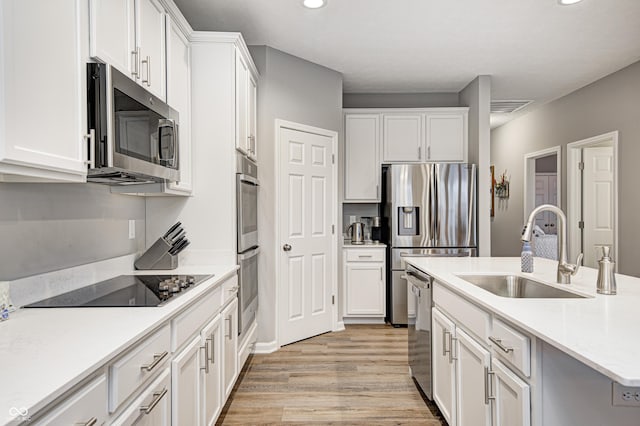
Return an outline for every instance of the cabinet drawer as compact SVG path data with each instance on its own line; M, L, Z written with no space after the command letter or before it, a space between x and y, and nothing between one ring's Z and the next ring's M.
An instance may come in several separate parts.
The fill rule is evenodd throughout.
M170 328L168 324L151 336L146 339L109 367L109 411L112 413L145 381L164 366L170 358Z
M171 348L174 353L176 351L187 342L189 338L199 332L205 322L214 316L222 308L222 295L223 289L219 287L203 297L203 300L179 315L172 321L172 327L173 335Z
M142 392L112 424L119 426L127 426L135 424L140 425L169 426L171 417L170 414L170 385L171 383L170 368L166 368L159 377L143 390Z
M346 251L346 258L347 262L383 262L385 257L385 249L350 249Z
M107 380L105 374L101 376L79 390L56 407L45 417L34 424L39 425L60 425L89 424L95 420L96 425L103 424L106 420L108 416L106 411L107 387Z
M442 285L436 282L433 289L433 296L434 304L438 306L452 317L461 325L480 339L482 342L489 343L488 339L491 325L491 319L489 314L483 310L459 296L443 287Z
M238 290L239 288L238 283L238 279L237 275L236 275L224 282L222 286L223 293L223 297L222 304L223 305L227 303L232 299L237 296Z
M493 352L499 355L528 377L530 377L530 339L498 319L494 319L493 324L493 330L489 339Z

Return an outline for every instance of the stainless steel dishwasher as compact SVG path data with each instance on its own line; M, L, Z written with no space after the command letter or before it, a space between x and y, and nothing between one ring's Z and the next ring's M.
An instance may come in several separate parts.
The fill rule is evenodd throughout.
M432 401L432 383L431 330L432 304L432 277L411 265L407 265L405 272L408 285L408 296L414 300L408 302L415 307L415 317L409 314L408 327L408 349L410 372L426 396Z

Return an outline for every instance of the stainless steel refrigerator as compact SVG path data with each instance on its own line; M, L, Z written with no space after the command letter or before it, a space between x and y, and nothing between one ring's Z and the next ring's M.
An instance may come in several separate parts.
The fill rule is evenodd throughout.
M387 321L396 326L408 324L408 306L407 280L403 278L405 265L402 259L412 256L477 256L477 211L476 200L477 174L476 165L470 164L426 163L414 164L396 164L383 167L383 191L385 232L389 270L387 274Z

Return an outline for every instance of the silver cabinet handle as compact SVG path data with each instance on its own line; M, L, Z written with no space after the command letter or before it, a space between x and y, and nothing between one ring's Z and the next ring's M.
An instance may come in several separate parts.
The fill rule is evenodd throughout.
M204 361L205 366L204 367L200 367L201 370L205 370L205 373L208 374L209 372L209 345L205 342L204 346L200 347L200 349L204 349L205 353L205 363Z
M449 360L450 364L453 363L454 360L458 360L457 355L457 350L456 352L456 356L453 355L454 351L454 340L456 343L456 347L458 339L453 337L452 338L452 334L450 334L450 341Z
M489 367L484 367L484 385L485 405L489 405L490 401L496 399L494 398L496 397L491 395L491 381L490 377L495 374L491 370L490 372Z
M154 354L154 360L152 363L145 365L141 366L141 370L145 370L148 372L152 371L168 354L168 351L164 351L163 353L159 354Z
M88 421L84 423L79 423L83 426L92 426L96 425L98 420L97 417L93 417L88 420Z
M230 341L232 338L232 332L231 315L228 315L225 319L228 323L228 335L227 333L225 337L227 337Z
M292 247L292 246L288 244L284 244L283 246L283 250L286 252L291 251Z
M427 158L429 159L431 158L430 147L431 146L427 147Z
M447 353L451 351L449 350L451 349L447 350L447 335L451 335L449 331L447 330L443 330L443 354L441 355L446 356Z
M150 78L150 56L146 56L146 59L141 61L141 63L146 65L146 79L142 78L142 83L147 85L147 87L151 87Z
M362 259L363 258L371 258L374 256L370 255L359 255L358 257Z
M418 146L418 159L421 159L421 148L422 147Z
M145 415L150 414L163 397L167 394L167 388L163 388L163 390L162 391L153 393L154 398L150 404L146 406L141 406L139 411L143 411Z
M496 338L492 336L489 336L489 340L493 343L500 349L504 352L508 354L514 351L514 348L511 348L504 346L501 339Z
M84 136L88 143L88 160L86 163L89 169L95 168L95 156L96 152L95 139L95 129L89 129L89 133Z
M207 340L211 342L210 356L210 362L212 365L215 364L215 354L214 337L214 333L212 332L210 336Z
M133 69L131 72L132 77L135 77L136 81L139 77L138 56L139 51L140 50L136 49L132 51L131 50L132 60L132 61L134 65Z

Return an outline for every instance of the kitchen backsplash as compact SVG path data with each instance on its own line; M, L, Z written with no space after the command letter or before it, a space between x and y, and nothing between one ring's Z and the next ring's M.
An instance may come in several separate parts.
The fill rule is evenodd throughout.
M0 183L0 234L2 243L0 247L0 281L6 281L135 253L144 249L145 239L145 200L141 197L112 194L108 186L89 184L40 184ZM129 220L135 220L135 238L129 239Z
M343 203L343 234L347 234L347 229L350 224L350 216L356 216L356 220L358 220L362 217L369 217L378 216L378 204L372 203Z

